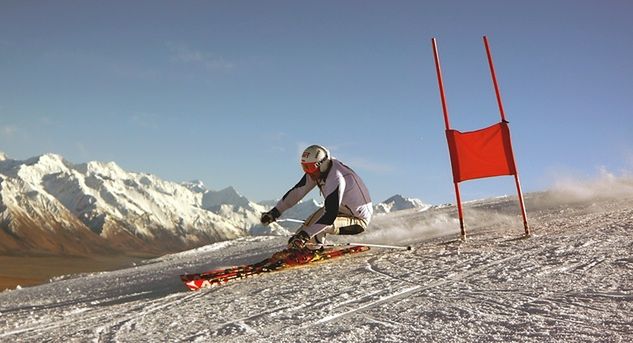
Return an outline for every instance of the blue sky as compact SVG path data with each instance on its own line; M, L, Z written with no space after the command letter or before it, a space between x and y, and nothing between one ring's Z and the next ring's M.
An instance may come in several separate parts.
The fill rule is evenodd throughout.
M277 199L299 179L298 152L313 142L325 145L364 178L376 202L398 193L433 203L455 202L430 39L438 38L452 127L466 132L497 123L499 117L481 36L489 37L524 191L541 191L563 176L590 177L603 168L617 174L633 170L633 7L630 1L603 1L110 1L0 2L0 150L18 160L53 151L76 164L92 160L115 161L126 170L152 173L170 181L202 180L211 190L232 186L252 200ZM464 200L515 193L512 176L462 182Z

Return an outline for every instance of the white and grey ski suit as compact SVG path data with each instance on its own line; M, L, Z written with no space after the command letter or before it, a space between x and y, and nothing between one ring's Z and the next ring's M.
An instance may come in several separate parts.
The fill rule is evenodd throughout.
M281 214L296 204L317 185L325 199L325 205L309 217L299 231L303 230L312 238L318 235L321 236L326 233L341 234L355 234L344 232L341 228L360 225L361 229L358 233L365 229L370 222L373 211L372 203L368 190L359 176L351 169L336 159L332 159L332 165L324 177L317 181L313 180L308 174L304 174L300 181L284 195L275 207Z

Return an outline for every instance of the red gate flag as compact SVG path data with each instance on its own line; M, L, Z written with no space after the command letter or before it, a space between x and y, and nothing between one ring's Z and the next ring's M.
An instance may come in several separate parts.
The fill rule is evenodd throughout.
M465 239L465 230L459 183L463 181L481 178L508 175L514 175L526 236L530 234L518 173L515 162L511 141L509 128L506 119L488 42L485 35L483 39L501 118L500 122L486 128L469 132L462 132L451 129L439 57L436 40L432 37L432 42L439 89L446 130L446 134L451 162L462 239Z
M473 179L505 175L516 175L516 169L512 151L509 128L506 122L501 122L487 128L470 132L462 132L450 129L445 131L447 138L451 160L454 182L459 182Z

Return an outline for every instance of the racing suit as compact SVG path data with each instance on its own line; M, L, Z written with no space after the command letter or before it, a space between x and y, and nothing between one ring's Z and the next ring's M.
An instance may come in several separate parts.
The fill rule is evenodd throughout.
M315 182L308 174L304 174L300 181L285 194L274 207L281 213L298 203L305 195L318 186L325 199L324 206L308 217L304 223L297 232L304 231L310 236L311 240L322 243L322 239L327 233L348 235L361 233L366 229L371 219L373 212L372 202L368 191L362 180L354 171L338 160L333 158L330 168Z

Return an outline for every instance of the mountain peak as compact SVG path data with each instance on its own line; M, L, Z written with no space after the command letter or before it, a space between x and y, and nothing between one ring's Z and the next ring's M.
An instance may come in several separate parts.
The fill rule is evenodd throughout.
M64 158L60 155L52 153L47 153L28 159L25 163L29 165L42 164L47 164L64 163Z
M72 164L64 160L62 156L55 154L50 153L38 156L37 156L24 161L20 161L15 165L16 169L15 171L17 176L36 185L41 180L44 175L60 173L69 173L70 169L74 167Z
M181 185L193 192L196 193L203 193L207 191L208 191L202 180L191 180L193 181L183 182L182 181Z
M383 203L387 203L395 201L405 201L408 199L403 196L399 194L396 194L391 197L383 201Z
M206 191L203 197L202 204L203 208L210 209L214 209L218 206L224 204L233 205L239 207L246 208L250 207L250 201L245 197L235 190L233 187L229 186L219 191Z
M234 188L235 187L229 186L217 192L221 193L226 194L236 195L240 197L244 197Z
M425 210L431 207L427 204L416 198L408 198L398 194L395 195L376 205L375 205L374 209L376 213L389 213L391 212L417 208L415 209Z

